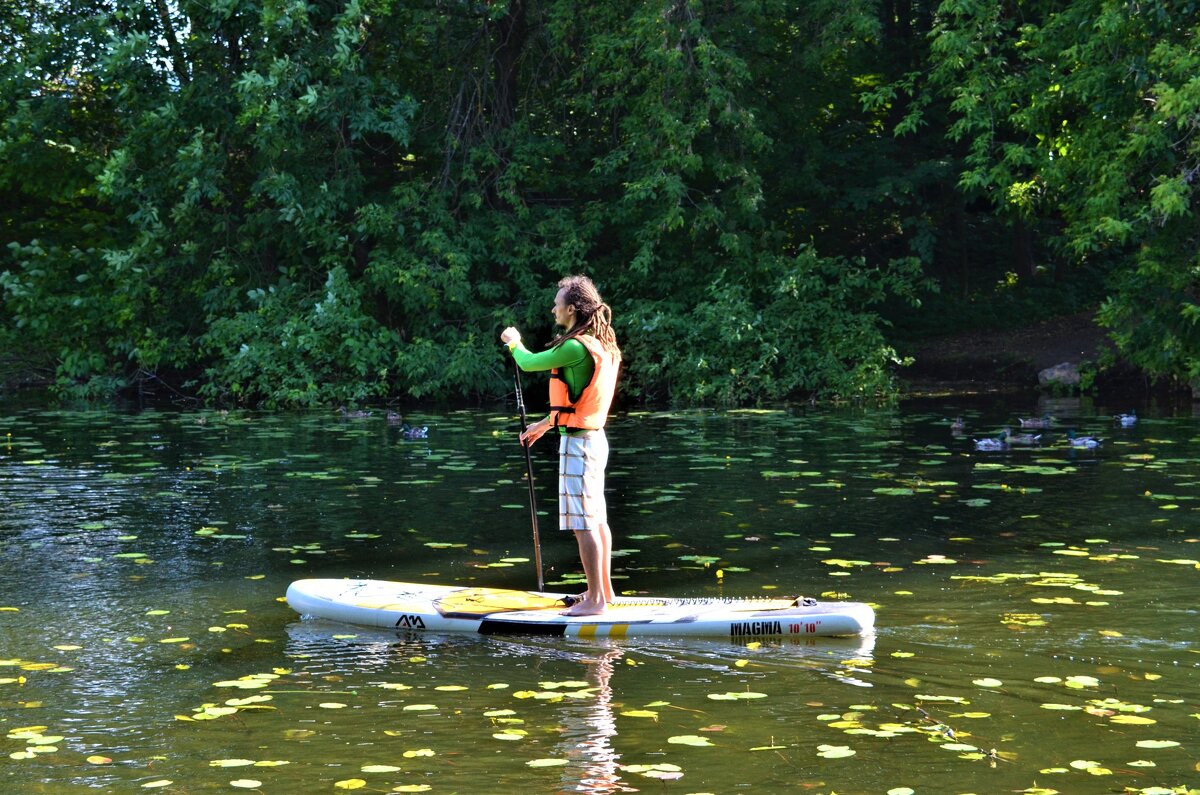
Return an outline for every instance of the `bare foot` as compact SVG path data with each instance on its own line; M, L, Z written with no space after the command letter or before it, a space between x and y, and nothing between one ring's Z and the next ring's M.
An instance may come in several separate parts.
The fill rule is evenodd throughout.
M577 616L596 615L603 614L607 609L608 603L585 600L576 603L566 610L560 613L565 616Z

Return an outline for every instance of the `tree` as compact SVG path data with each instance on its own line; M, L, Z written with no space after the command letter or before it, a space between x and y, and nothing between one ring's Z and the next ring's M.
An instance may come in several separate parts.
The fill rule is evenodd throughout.
M55 271L45 268L27 240L2 278L12 323L43 323L47 333L38 343L56 361L60 388L79 390L156 378L189 385L207 399L277 405L309 405L402 395L413 398L501 394L508 384L494 335L508 321L545 328L552 283L569 272L588 271L612 301L627 357L630 394L682 402L754 402L813 394L874 395L890 389L892 354L875 307L890 294L911 298L919 262L902 242L864 252L842 239L866 208L886 205L871 223L897 227L897 204L854 152L882 137L854 94L880 36L878 10L868 3L758 3L517 0L428 4L414 0L110 0L90 26L61 26L67 45L99 53L82 71L112 99L88 186L108 230L104 245L82 250L65 234L56 239ZM853 203L830 202L838 172L853 172L865 187Z
M1126 357L1152 375L1186 379L1200 378L1200 263L1197 219L1190 205L1200 165L1200 97L1195 76L1200 65L1200 12L1191 5L1154 1L1117 4L1094 0L1079 2L951 2L940 6L932 50L933 84L950 98L955 120L948 133L970 148L959 185L988 194L997 208L1032 219L1051 219L1058 225L1057 248L1077 267L1101 267L1110 272L1109 293L1099 316Z

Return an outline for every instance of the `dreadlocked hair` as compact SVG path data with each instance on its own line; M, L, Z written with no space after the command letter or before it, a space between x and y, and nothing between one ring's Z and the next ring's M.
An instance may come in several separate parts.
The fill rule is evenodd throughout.
M560 290L565 290L563 303L573 306L576 311L576 320L572 327L555 339L553 346L557 347L569 340L586 333L592 334L609 352L620 353L612 326L612 310L602 299L594 284L587 276L576 275L563 278L557 285Z

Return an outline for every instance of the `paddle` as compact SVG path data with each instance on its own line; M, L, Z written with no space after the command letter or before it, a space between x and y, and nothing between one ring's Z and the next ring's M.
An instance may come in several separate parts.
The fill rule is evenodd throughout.
M539 591L544 591L543 573L537 517L536 501L530 449L528 441L522 441L526 461L535 563L537 570L537 583ZM514 358L513 362L515 390L521 425L522 435L527 429L526 413L521 385L520 369Z

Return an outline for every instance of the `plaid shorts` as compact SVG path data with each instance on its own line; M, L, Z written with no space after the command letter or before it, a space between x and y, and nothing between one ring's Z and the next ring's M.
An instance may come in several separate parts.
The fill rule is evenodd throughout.
M561 530L576 531L587 531L596 530L607 522L606 504L604 494L604 475L609 452L609 447L604 431L600 429L574 434L561 434L559 456L559 526Z

